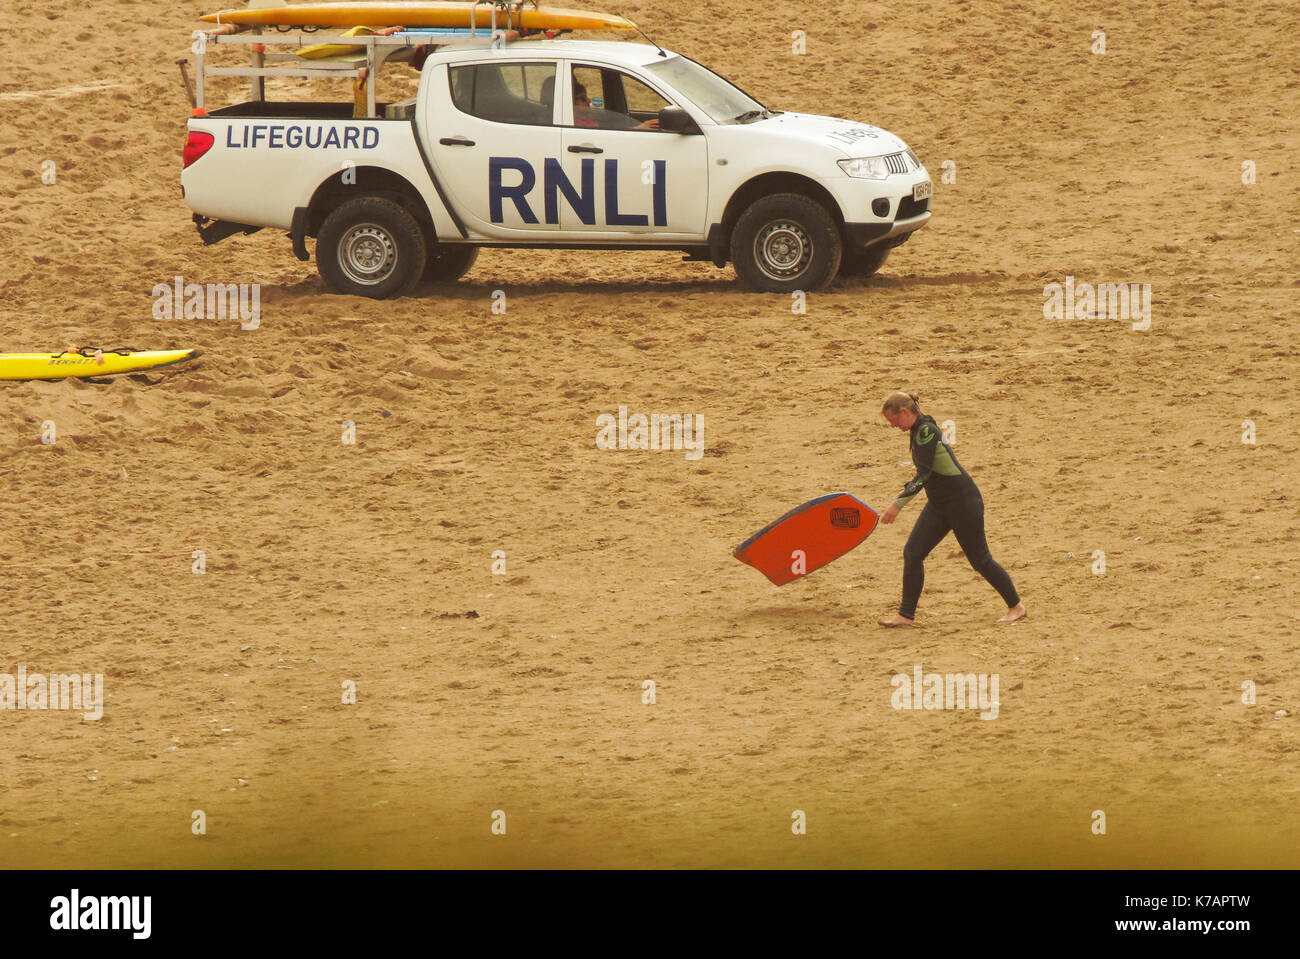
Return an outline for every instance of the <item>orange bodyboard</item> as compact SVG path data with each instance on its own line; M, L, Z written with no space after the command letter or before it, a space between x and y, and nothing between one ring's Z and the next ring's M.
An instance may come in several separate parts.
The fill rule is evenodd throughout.
M878 513L846 491L818 497L796 508L745 541L733 554L737 559L759 570L775 585L779 586L804 576L849 552L868 537L878 523Z

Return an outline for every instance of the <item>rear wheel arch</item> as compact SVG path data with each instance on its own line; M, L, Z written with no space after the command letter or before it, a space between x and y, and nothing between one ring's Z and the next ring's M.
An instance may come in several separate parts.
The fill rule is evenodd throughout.
M428 240L436 239L432 217L424 199L412 183L404 177L390 170L378 167L358 166L337 172L320 184L309 201L305 234L312 237L318 236L320 227L333 210L348 200L366 196L373 196L391 200L406 209L421 226ZM354 178L356 182L343 182Z

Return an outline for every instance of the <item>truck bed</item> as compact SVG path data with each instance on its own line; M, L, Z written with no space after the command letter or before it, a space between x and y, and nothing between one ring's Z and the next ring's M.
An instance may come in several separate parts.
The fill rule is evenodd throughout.
M341 120L353 118L354 105L348 101L310 102L299 101L277 102L255 100L219 108L211 111L208 116L223 118L272 118ZM384 116L388 103L376 103L376 111L380 118Z

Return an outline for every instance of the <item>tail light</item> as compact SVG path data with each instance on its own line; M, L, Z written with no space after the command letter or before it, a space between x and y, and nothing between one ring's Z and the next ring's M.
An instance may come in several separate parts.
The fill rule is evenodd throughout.
M199 131L190 131L183 152L183 168L187 168L205 154L214 145L214 136L210 133Z

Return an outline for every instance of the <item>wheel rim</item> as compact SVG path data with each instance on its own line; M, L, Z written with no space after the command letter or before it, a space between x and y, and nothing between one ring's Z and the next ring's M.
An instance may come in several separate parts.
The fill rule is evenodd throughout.
M812 240L801 224L789 220L778 220L767 223L757 234L754 245L755 260L760 270L769 278L780 281L787 280L800 276L807 268L813 254Z
M396 244L391 234L374 223L357 224L345 234L339 246L338 261L340 267L350 280L361 285L377 285L390 277L395 269L397 256Z

